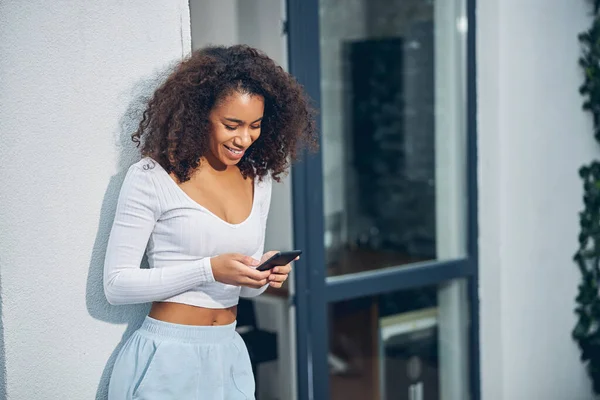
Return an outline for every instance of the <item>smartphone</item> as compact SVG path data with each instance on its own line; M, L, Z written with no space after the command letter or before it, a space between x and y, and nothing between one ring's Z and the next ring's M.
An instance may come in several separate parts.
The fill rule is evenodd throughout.
M262 271L268 270L273 268L276 266L281 266L289 264L291 262L303 252L300 250L294 250L290 251L278 252L272 256L256 268L257 270Z

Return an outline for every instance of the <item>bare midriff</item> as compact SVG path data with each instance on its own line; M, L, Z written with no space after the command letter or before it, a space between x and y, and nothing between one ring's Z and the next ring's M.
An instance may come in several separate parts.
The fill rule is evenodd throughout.
M237 310L237 306L221 309L213 309L172 302L154 302L149 314L149 317L166 322L177 324L201 326L214 326L227 325L232 323L236 320Z

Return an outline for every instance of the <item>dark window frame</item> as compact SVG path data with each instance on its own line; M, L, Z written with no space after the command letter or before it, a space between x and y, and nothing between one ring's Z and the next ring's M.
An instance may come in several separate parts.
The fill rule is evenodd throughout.
M478 264L477 144L476 61L476 22L475 18L476 0L466 0L468 28L466 42L466 82L467 160L465 173L467 181L467 254L464 258L448 261L434 261L401 267L337 277L326 277L324 268L314 268L324 264L322 177L321 154L307 154L293 167L292 184L294 235L295 246L304 250L305 254L297 264L295 270L296 341L297 359L298 399L324 399L329 397L329 372L327 368L328 334L327 305L337 301L403 289L407 289L437 284L456 279L465 279L468 285L470 326L469 333L469 378L472 400L480 400ZM304 87L318 109L320 102L319 0L287 0L287 21L289 70Z

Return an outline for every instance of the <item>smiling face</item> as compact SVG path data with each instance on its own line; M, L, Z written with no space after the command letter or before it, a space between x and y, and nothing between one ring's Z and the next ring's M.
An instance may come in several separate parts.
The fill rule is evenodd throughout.
M210 113L209 118L211 125L211 133L209 141L210 154L205 156L214 167L222 169L235 165L241 160L245 152L260 136L261 126L264 110L264 100L262 96L242 93L235 91L217 103Z

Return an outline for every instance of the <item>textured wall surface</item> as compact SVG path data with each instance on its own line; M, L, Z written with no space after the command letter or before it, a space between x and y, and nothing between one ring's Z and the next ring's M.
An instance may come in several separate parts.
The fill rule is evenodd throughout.
M137 327L146 311L144 307L111 307L105 300L102 289L102 261L119 189L126 169L136 158L135 149L129 140L143 96L148 95L171 64L190 51L189 10L187 0L172 0L156 2L108 0L102 2L19 0L7 0L0 2L0 158L2 162L0 181L0 256L2 311L0 366L5 372L0 375L0 397L13 400L105 398L107 379L120 344Z
M577 247L578 212L582 207L582 190L577 171L580 165L598 157L599 151L592 138L591 118L581 110L582 99L577 92L583 76L576 62L581 51L576 36L590 25L590 7L587 1L541 0L478 0L477 23L479 178L481 357L483 399L530 400L583 400L592 398L589 381L579 360L579 350L569 335L575 323L574 300L580 275L571 258Z

